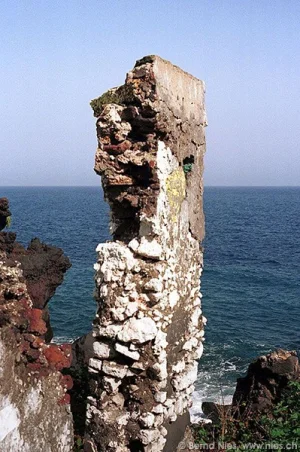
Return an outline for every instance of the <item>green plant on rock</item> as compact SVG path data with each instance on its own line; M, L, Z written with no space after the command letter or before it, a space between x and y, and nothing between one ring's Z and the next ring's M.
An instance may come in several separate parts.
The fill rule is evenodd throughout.
M79 436L75 437L75 438L73 450L73 452L80 452L84 450L84 442L82 437Z
M184 158L183 163L183 170L185 174L192 172L194 162L195 162L194 156L192 155L189 156Z
M278 443L282 446L281 450L285 450L285 446L293 443L300 447L300 381L289 382L288 387L283 396L281 401L278 403L273 411L271 418L266 416L262 417L261 423L267 433L268 438L267 439Z
M11 225L11 216L7 216L9 217L6 217L6 226L8 229Z
M206 425L204 424L200 424L200 426L195 427L194 430L194 436L196 444L203 444L201 445L207 444L209 443L211 439L210 437L210 433L208 430Z
M134 103L136 99L133 86L129 84L125 84L117 88L113 88L106 92L98 98L94 99L89 103L94 112L94 116L97 117L101 115L104 106L112 103L120 105L125 105L130 103Z
M300 381L294 381L289 383L280 401L268 415L259 416L254 414L250 411L245 411L241 417L237 416L238 412L224 411L224 416L220 411L218 423L210 424L203 424L194 428L195 441L200 444L219 443L231 443L235 445L234 449L238 452L243 451L254 450L251 447L247 448L247 444L254 443L260 445L263 449L264 443L268 450L272 450L269 445L275 443L277 451L285 452L292 443L295 448L300 446Z
M188 163L183 165L183 170L185 174L186 174L192 171L192 167L193 165L192 163Z

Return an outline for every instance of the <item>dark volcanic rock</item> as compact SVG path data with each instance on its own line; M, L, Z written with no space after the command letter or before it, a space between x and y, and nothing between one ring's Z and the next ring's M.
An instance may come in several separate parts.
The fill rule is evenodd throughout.
M62 249L42 243L39 239L35 238L30 243L27 250L20 249L13 252L13 254L21 264L28 291L33 303L34 308L43 309L54 294L57 287L62 283L64 273L70 268L71 264L68 258L63 253Z
M4 252L12 265L20 264L28 291L33 307L43 311L43 319L46 323L47 327L46 338L47 342L51 341L53 336L47 304L54 294L56 289L63 281L64 274L71 266L69 259L65 256L60 248L44 244L40 240L36 238L32 240L27 249L17 242L15 233L0 232L0 252Z
M7 217L9 217L11 214L9 210L9 203L7 198L0 198L0 230L4 229L6 227Z
M56 289L63 281L64 274L71 265L70 261L63 253L62 249L42 243L39 239L35 238L30 243L27 250L21 247L17 247L12 251L12 256L20 262L29 295L35 308L43 310L43 319L46 323L47 327L47 331L45 337L47 342L50 342L53 336L47 304L54 294Z
M222 405L212 402L203 402L202 405L202 410L206 418L210 419L213 423L218 423L222 419L229 416L232 406L230 405Z
M7 254L11 254L16 244L15 239L16 241L16 234L12 232L0 232L0 252L3 252Z
M238 415L246 411L253 414L269 412L278 401L280 400L282 393L290 381L300 379L300 372L299 361L296 352L290 351L278 350L265 356L261 356L249 366L246 376L237 380L237 385L233 400L233 407Z

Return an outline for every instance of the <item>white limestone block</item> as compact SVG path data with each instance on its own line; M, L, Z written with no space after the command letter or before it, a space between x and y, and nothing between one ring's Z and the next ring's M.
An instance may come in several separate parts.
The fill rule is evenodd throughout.
M155 322L149 317L144 317L139 319L131 318L127 321L125 323L120 331L118 332L117 336L120 341L125 342L144 343L154 339L157 333L157 328Z
M98 342L96 340L93 344L93 351L96 357L99 358L108 358L110 354L110 347L109 345L102 342Z
M164 361L160 363L158 362L153 365L152 368L156 373L157 374L157 378L161 381L167 378L168 377L167 368L167 362L165 359Z
M159 353L167 347L168 343L166 339L167 338L167 334L164 332L160 330L157 333L156 338L155 336L154 349L155 353Z
M136 239L134 239L130 242L128 246L137 254L148 258L158 260L162 257L163 251L163 249L156 239L149 239L144 236L140 239L140 243L136 247Z
M126 375L128 367L123 365L120 365L112 361L103 361L102 370L105 374L110 375L117 378L122 379Z
M203 344L201 341L199 344L199 347L195 350L194 355L194 359L195 359L199 360L202 356L203 352L204 349Z
M89 366L99 371L101 370L102 366L102 361L98 359L92 358L89 361Z
M156 292L160 292L163 290L163 286L162 281L156 278L151 278L145 285L145 290L153 291Z
M176 364L172 366L172 370L174 373L178 373L182 372L185 368L186 363L185 360L181 360L176 363Z
M191 317L191 321L192 325L196 326L197 327L198 325L200 316L202 311L201 310L199 307L196 307Z
M159 404L157 405L152 408L152 412L156 414L160 414L164 413L164 406L161 404Z
M190 351L194 348L196 348L198 344L198 341L196 337L192 337L186 342L185 343L182 348L184 350Z
M136 361L138 361L140 358L140 353L137 351L132 351L126 346L119 343L116 343L115 346L115 350L120 353Z
M4 408L0 410L0 441L1 441L10 433L16 430L21 422L20 418L20 414L18 408L7 399L7 403L8 403Z
M158 433L156 429L141 429L139 433L139 437L142 443L146 445L154 442L157 438L157 433Z
M119 426L123 426L127 425L128 421L130 417L130 413L125 413L116 418L116 422Z
M158 392L154 394L154 400L159 403L163 403L165 402L167 397L167 393L165 392Z
M179 294L178 294L177 290L173 290L169 295L169 304L172 309L175 305L176 305L180 298Z
M162 436L158 436L158 437L155 442L153 442L145 446L145 452L159 452L163 451L166 442L166 438L165 438Z
M149 413L143 413L140 417L139 419L143 427L150 428L154 425L155 417L153 413L147 412Z
M162 436L167 436L168 431L167 430L164 426L161 426L160 428L160 432Z
M138 302L129 302L125 310L125 313L127 317L131 317L132 316L138 311L139 307L139 306Z
M122 326L118 325L108 325L106 326L99 326L96 330L100 336L111 338L115 338L117 335L120 330L121 332Z
M113 393L117 391L121 383L121 380L116 379L112 377L108 377L104 376L102 380L105 391L109 393Z
M111 397L111 401L119 408L122 409L124 405L125 401L124 395L119 392L118 392Z
M173 387L176 391L181 391L185 389L191 385L196 381L197 377L198 365L196 361L195 363L187 368L185 373L176 375L172 380L171 382Z

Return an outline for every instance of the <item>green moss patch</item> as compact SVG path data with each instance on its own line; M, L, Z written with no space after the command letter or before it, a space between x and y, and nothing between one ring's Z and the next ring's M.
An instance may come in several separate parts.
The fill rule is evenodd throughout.
M105 105L114 103L120 105L126 105L136 103L137 99L134 93L134 89L132 85L126 85L126 84L116 88L112 89L106 92L101 96L91 101L90 104L94 112L94 116L96 117L100 116L102 112Z

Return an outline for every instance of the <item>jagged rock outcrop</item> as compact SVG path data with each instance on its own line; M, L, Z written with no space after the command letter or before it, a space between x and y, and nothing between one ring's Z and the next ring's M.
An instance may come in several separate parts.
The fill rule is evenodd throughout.
M89 362L91 396L88 402L85 450L109 452L141 451L150 452L173 452L181 439L189 420L188 410L197 374L197 363L202 354L205 319L201 310L200 277L202 270L202 252L200 243L204 236L204 220L202 204L203 185L202 181L206 118L204 103L204 83L159 57L150 56L138 61L132 71L128 73L125 84L109 91L91 103L97 120L98 149L96 154L95 171L101 175L105 196L111 207L111 230L114 241L98 245L98 260L96 264L96 297L98 308L93 330L93 356Z
M60 248L42 243L38 238L33 239L26 248L16 241L16 234L12 232L2 232L0 235L0 252L4 252L11 263L17 262L20 264L28 292L32 302L32 306L37 309L42 310L43 318L46 322L47 328L45 335L46 342L50 342L53 336L47 304L54 294L57 287L62 283L65 272L70 268L71 264L67 256L65 256ZM5 198L0 198L0 209L3 204L2 200L5 199L6 213L10 214L8 207L8 200Z
M47 331L45 335L46 342L50 342L53 336L48 308L48 303L54 294L57 287L62 283L65 272L70 268L71 264L67 256L64 255L62 249L42 243L38 238L34 238L26 249L17 244L10 255L10 257L20 262L29 295L32 301L34 308L39 309L43 311L43 317L47 326Z
M11 214L9 210L9 203L7 198L0 198L0 231L4 229L7 225L8 218L9 218Z
M233 412L238 416L242 415L245 411L250 418L258 414L269 413L276 404L281 398L283 391L287 388L288 382L296 380L300 380L300 370L299 361L296 352L283 350L279 349L265 356L260 357L250 364L246 376L238 379L236 388L233 399Z
M15 241L16 234L1 232L0 237L0 405L0 450L4 452L41 452L68 452L72 449L73 437L72 418L69 407L69 395L65 392L72 387L72 381L70 377L61 373L62 369L71 365L71 346L67 344L58 345L45 343L48 329L45 320L45 305L53 294L57 285L62 281L63 275L70 264L60 249L49 247L34 239L27 250Z

